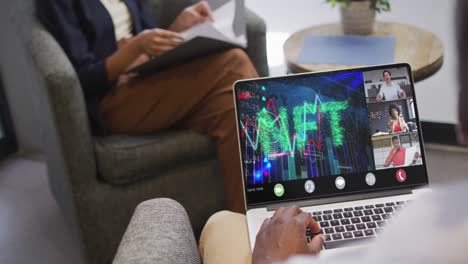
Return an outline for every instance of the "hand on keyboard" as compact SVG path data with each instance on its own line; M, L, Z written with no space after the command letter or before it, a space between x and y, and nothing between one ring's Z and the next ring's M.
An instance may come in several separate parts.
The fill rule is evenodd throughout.
M297 207L278 208L273 216L265 220L257 236L252 258L253 264L272 263L284 260L293 255L300 254L318 254L323 247L325 237L321 233L320 227L310 214L303 211ZM309 242L305 235L308 232L316 235Z

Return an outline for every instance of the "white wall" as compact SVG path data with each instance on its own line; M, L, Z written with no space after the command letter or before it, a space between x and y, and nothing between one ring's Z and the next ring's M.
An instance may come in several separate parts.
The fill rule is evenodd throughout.
M383 70L376 70L372 71L368 71L363 73L364 81L368 81L370 80L374 82L379 82L383 81ZM392 79L394 79L400 77L404 77L408 79L406 67L402 67L400 68L391 69L388 71L390 71Z
M368 89L371 89L372 85L379 85L379 84L383 85L385 82L383 78L383 70L375 70L373 71L368 71L363 73L363 78L365 82L364 87L365 85L365 92L367 98L368 96ZM404 84L409 83L409 79L408 72L406 67L400 67L402 68L397 68L389 70L391 74L392 79L394 79L394 82L398 83L398 84L402 82L403 80L399 78L404 77L406 80ZM368 81L373 81L370 83L366 82Z
M456 79L456 54L454 28L455 0L440 0L436 1L420 0L405 1L401 0L391 0L392 12L377 15L377 20L392 21L411 24L435 33L444 42L444 63L441 69L433 76L415 85L420 115L423 120L450 123L457 123L456 109L458 85ZM266 20L269 33L268 39L269 57L272 75L281 75L286 73L283 58L282 44L290 34L306 27L319 24L337 22L339 21L339 9L333 9L323 0L245 0L247 6Z

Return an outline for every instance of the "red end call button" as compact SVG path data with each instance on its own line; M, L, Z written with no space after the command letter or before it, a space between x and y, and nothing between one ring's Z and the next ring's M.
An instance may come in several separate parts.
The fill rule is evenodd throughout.
M396 173L396 177L397 181L399 181L401 183L405 182L407 178L407 174L406 173L403 169L398 169Z

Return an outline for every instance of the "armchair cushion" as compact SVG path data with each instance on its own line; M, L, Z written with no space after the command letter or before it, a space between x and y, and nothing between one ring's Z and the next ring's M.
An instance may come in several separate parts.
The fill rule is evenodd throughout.
M141 179L155 175L174 167L201 160L215 156L215 150L213 142L209 137L190 131L168 131L159 133L156 135L138 137L121 135L102 138L96 138L95 149L97 160L98 170L100 178L110 183L119 184L135 182Z
M137 207L120 244L116 255L112 264L175 263L200 264L200 257L189 219L185 210L180 204L173 200L164 198L145 201Z

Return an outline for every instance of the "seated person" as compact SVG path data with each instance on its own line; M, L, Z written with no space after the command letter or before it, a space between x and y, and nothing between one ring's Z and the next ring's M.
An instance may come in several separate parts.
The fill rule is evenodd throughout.
M400 141L398 137L393 135L392 140L392 144L393 148L390 151L385 161L384 166L385 167L389 167L392 163L394 167L401 166L405 165L406 149L406 148L400 145ZM408 165L415 165L420 155L418 152L415 152L412 163Z
M399 106L396 104L392 103L391 105L390 103L388 110L390 117L389 121L387 126L388 126L389 133L409 132L408 131L409 129L407 124L404 119L404 117L400 116L401 111Z
M184 41L181 32L212 18L211 8L205 0L186 8L178 15L168 29L158 28L143 1L137 0L43 0L37 6L39 19L50 33L54 36L65 52L75 69L83 88L89 114L95 133L104 134L110 133L139 134L153 133L172 127L184 128L209 135L215 140L218 156L222 167L229 210L243 212L241 171L238 152L233 150L238 149L232 87L235 80L259 77L247 55L241 49L233 49L193 60L158 72L148 77L131 78L125 74L126 70L148 60L149 55L155 57L176 47Z
M405 151L406 149L400 145L400 141L398 137L393 135L392 140L392 146L393 146L388 155L388 156L385 161L384 166L385 167L389 167L392 163L394 167L395 167L404 165L405 159Z
M406 94L397 83L393 82L391 79L391 75L390 71L384 69L383 74L383 75L385 82L380 89L380 90L376 98L377 101L386 100L386 101L402 99L406 98Z

